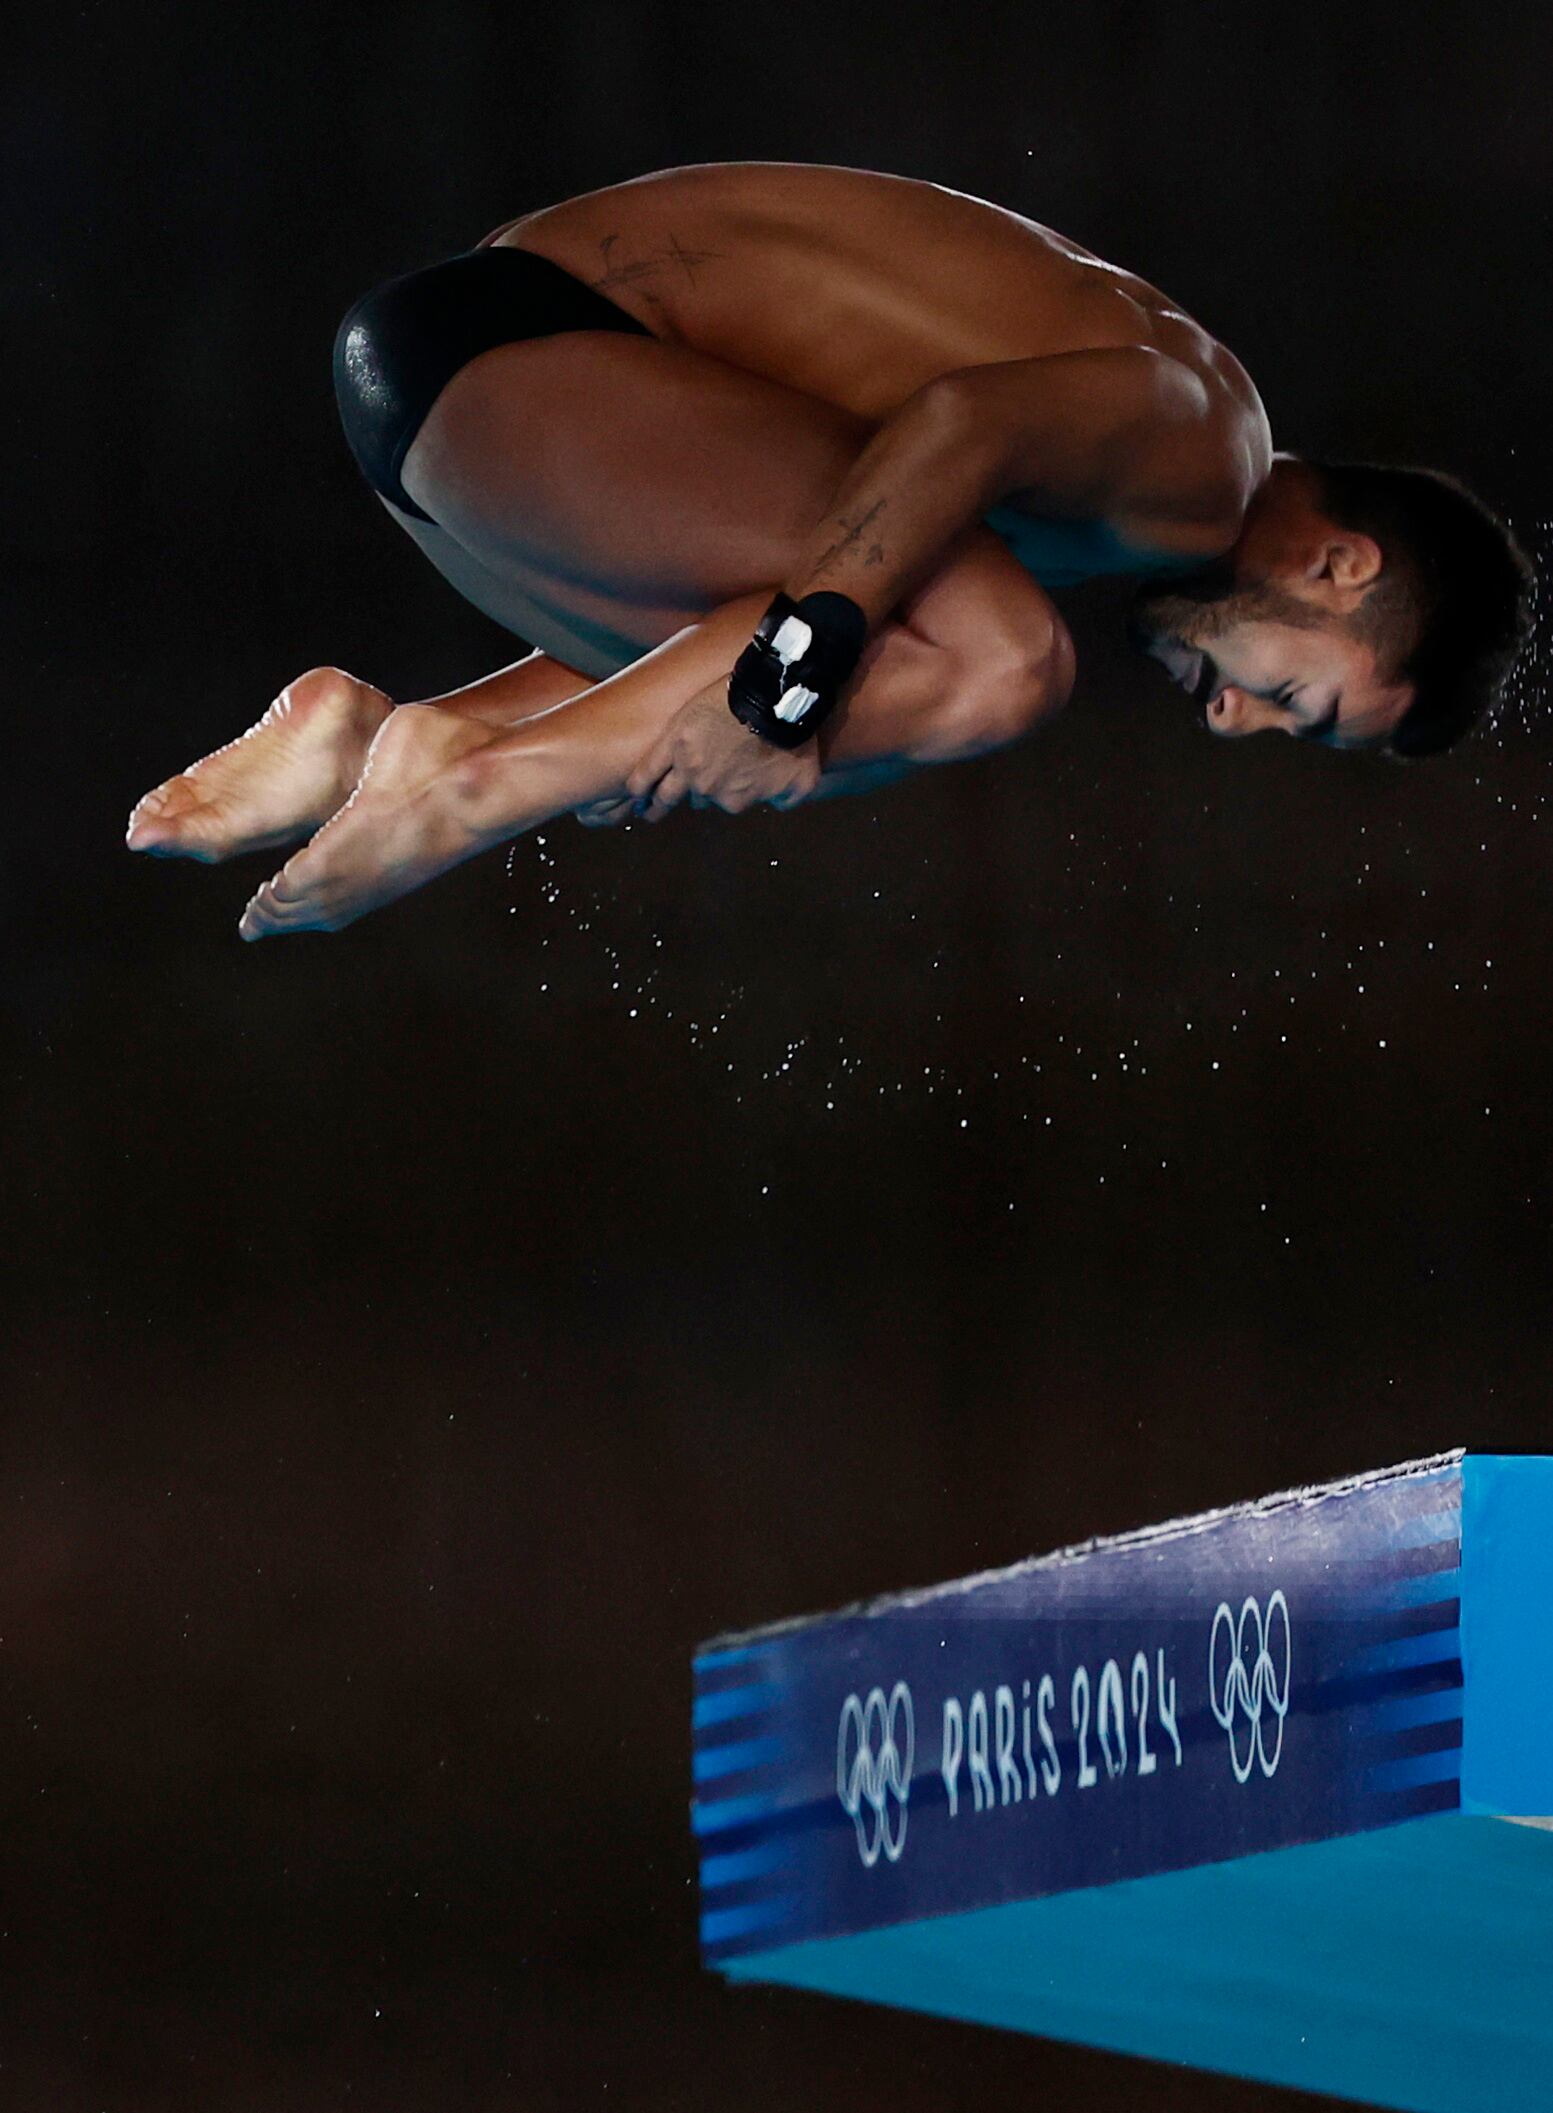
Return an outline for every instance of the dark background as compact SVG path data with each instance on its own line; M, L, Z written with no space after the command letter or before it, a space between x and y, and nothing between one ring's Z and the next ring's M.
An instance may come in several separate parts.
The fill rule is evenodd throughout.
M1547 1445L1550 744L1536 663L1498 725L1452 758L1412 767L1204 738L1179 694L1114 649L1114 596L1075 599L1085 670L1075 707L1028 749L847 806L600 835L559 825L336 937L240 947L235 920L263 872L131 861L121 832L138 793L244 726L303 667L335 661L411 697L484 673L516 650L435 576L359 486L335 426L327 363L335 321L358 293L533 206L663 164L734 157L835 161L933 178L1043 219L1170 290L1249 364L1286 448L1447 466L1545 542L1551 168L1542 9L1134 1L755 8L443 1L71 9L21 30L4 77L6 430L5 1393L0 1480L0 2104L55 2113L314 2113L314 2109L1255 2107L1282 2094L814 1998L727 1990L698 1971L688 1800L688 1657L703 1636L1450 1444Z

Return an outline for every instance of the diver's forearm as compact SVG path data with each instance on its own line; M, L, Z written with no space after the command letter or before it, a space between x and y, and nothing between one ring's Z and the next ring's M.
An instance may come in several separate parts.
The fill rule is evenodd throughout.
M723 681L775 589L738 597L672 637L631 666L501 733L459 764L475 824L488 844L498 843L561 814L625 798L628 776L694 693ZM872 643L845 706L820 735L824 796L885 782L919 762L945 760L978 750L964 729L980 702L957 693L951 656L901 623L889 623Z
M967 420L961 393L941 379L918 391L878 430L850 470L784 587L794 601L820 590L844 594L862 609L871 632L933 571L951 540L1002 496L1004 455L992 432Z

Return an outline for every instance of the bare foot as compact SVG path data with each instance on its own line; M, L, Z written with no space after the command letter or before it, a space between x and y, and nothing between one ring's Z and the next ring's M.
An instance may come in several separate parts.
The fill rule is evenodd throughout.
M284 843L317 828L346 801L360 774L373 737L395 708L383 692L335 668L315 668L290 683L249 731L144 796L130 816L127 847L159 856L183 856L210 863Z
M393 710L372 742L358 785L345 804L250 902L238 928L245 941L305 930L334 931L413 889L498 840L477 827L458 765L494 738L493 728L432 706L406 705Z

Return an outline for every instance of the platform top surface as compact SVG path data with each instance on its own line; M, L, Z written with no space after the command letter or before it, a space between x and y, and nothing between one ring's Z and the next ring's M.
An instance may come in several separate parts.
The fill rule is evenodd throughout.
M956 1579L875 1596L837 1608L783 1619L751 1628L720 1633L697 1646L696 1657L789 1636L826 1623L903 1611L943 1596L974 1591L990 1585L1011 1581L1040 1570L1075 1563L1096 1555L1158 1548L1161 1544L1211 1531L1231 1521L1265 1517L1326 1502L1330 1499L1414 1477L1431 1475L1465 1461L1466 1449L1457 1447L1434 1455L1317 1484L1306 1485L1171 1520L1085 1540Z

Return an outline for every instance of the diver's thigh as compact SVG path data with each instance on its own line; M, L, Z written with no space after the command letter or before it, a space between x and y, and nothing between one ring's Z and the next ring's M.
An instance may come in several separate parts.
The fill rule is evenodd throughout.
M873 429L866 422L813 397L682 347L612 332L577 332L496 347L467 364L441 392L404 459L403 482L415 501L487 568L615 597L633 607L695 613L783 578Z
M689 613L651 608L566 582L540 567L509 560L505 565L485 565L443 527L416 519L384 500L385 508L433 566L465 600L518 639L598 681L619 671L695 618Z

